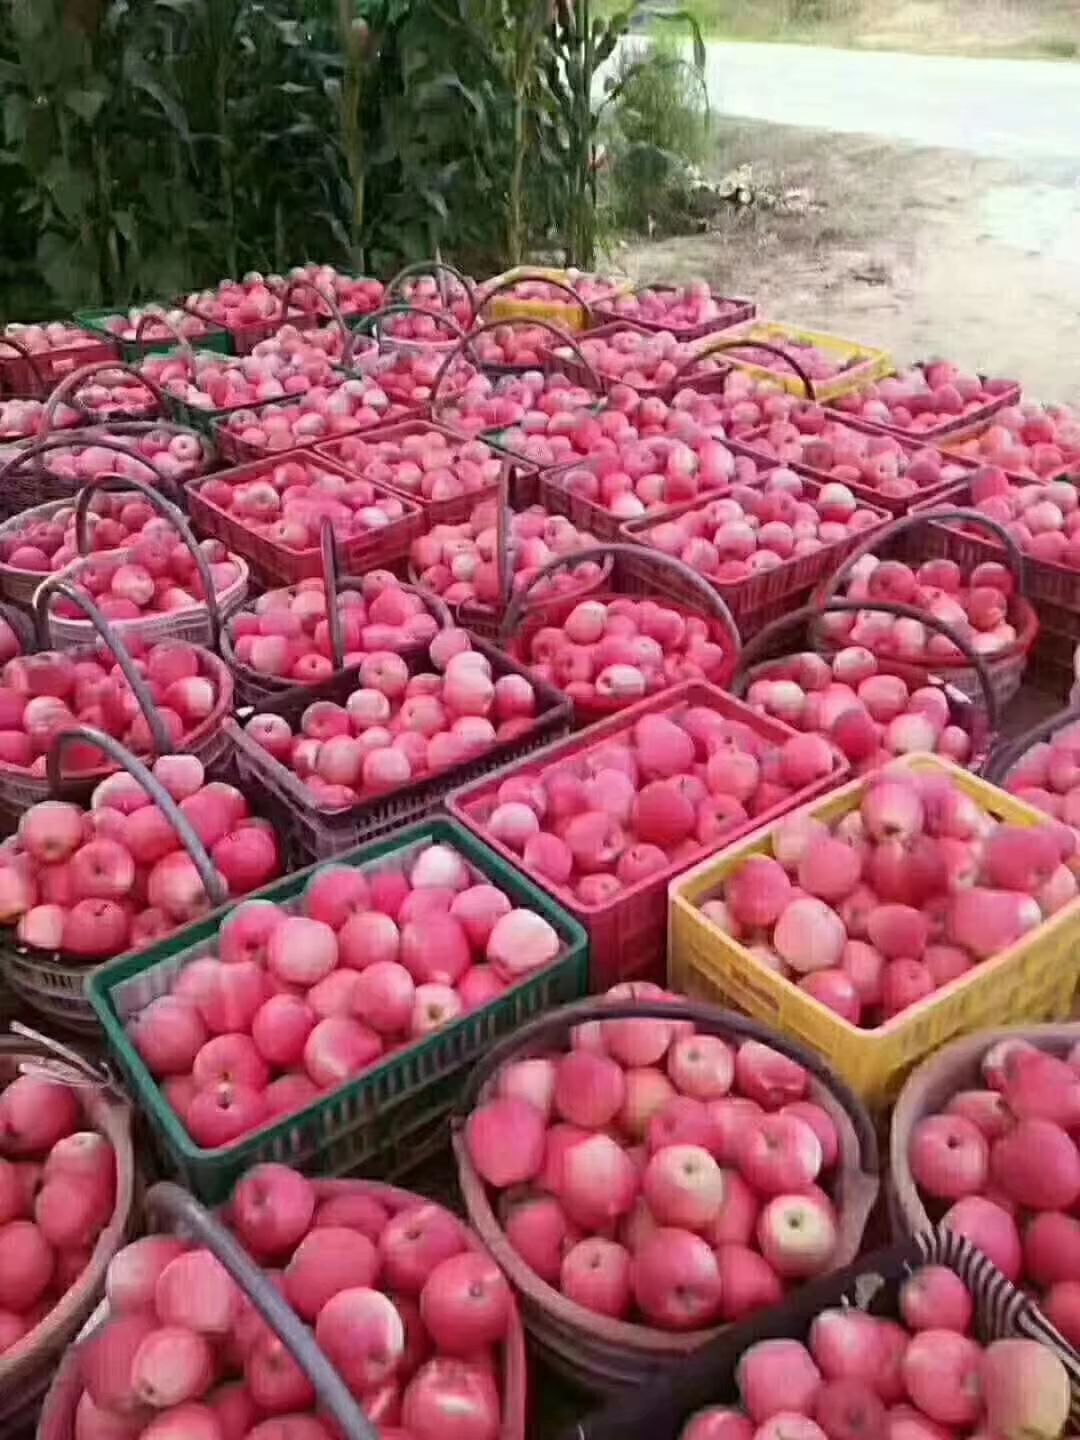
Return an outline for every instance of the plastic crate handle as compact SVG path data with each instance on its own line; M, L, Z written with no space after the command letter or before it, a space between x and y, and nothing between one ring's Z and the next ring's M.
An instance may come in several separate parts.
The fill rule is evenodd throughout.
M863 1173L877 1177L880 1166L877 1138L869 1115L848 1085L815 1054L783 1034L736 1013L683 998L668 1000L649 998L633 1001L609 1001L593 998L562 1007L518 1028L495 1043L476 1063L466 1079L452 1115L453 1129L460 1129L477 1103L483 1088L502 1065L519 1053L556 1045L572 1027L592 1021L616 1019L654 1018L691 1022L701 1033L761 1042L800 1064L836 1096L851 1119L858 1140Z
M745 337L727 338L711 342L697 351L680 365L670 384L673 388L686 372L709 355L751 348L764 350L775 355L787 364L803 385L807 400L813 403L817 400L814 384L808 373L796 359L784 348L772 342Z
M76 546L81 556L88 557L88 521L90 502L95 491L123 491L133 487L176 529L193 558L204 589L204 603L210 616L211 628L211 648L217 651L220 645L222 619L215 589L207 561L183 513L152 487L139 480L126 478L115 474L95 476L83 485L77 497L75 508Z
M225 904L229 897L228 885L214 865L207 851L189 821L166 789L146 765L116 738L89 726L77 725L56 735L47 753L47 774L51 792L58 794L63 789L62 753L71 741L80 740L93 745L105 752L136 780L162 811L181 840L197 871L207 893L215 907Z
M535 280L550 285L566 293L582 311L586 330L593 328L593 314L589 304L576 288L567 281L542 270L525 270L512 271L493 284L477 290L473 298L473 312L472 317L474 321L480 308L486 307L497 294L512 289L519 284ZM518 319L526 323L536 323L529 317L519 315Z
M599 561L608 556L640 561L644 558L664 568L673 570L683 582L695 590L705 603L704 607L720 622L729 639L731 652L738 658L741 648L739 633L728 607L717 591L683 561L660 552L655 555L647 554L640 547L619 542L598 546L556 557L540 569L513 597L504 618L501 631L501 643L505 643L520 624L528 595L538 582L566 566L591 560Z
M778 663L775 659L758 664L777 636L788 629L815 620L823 614L838 613L857 613L870 610L919 621L951 641L975 670L983 696L987 734L991 736L997 732L1000 722L997 698L985 658L971 646L962 633L952 628L948 623L904 603L877 600L862 602L834 597L823 605L811 603L787 615L779 617L761 629L745 646L740 657L739 667L731 684L732 693L742 699L755 677L754 668L764 670L768 665Z
M168 478L144 455L137 450L125 446L108 435L97 437L93 434L94 427L78 431L78 440L67 434L46 436L36 441L0 466L0 488L5 479L15 474L28 462L53 451L75 449L81 447L103 448L137 461L148 469L154 477L156 484L166 491L179 495L179 488ZM177 433L196 434L185 427L173 427ZM155 424L147 424L147 429L163 428ZM111 426L111 430L117 431L119 427ZM147 422L129 422L133 424L141 424Z
M4 347L10 348L29 366L37 386L36 394L33 398L41 398L47 396L49 388L49 380L39 366L36 356L23 343L13 336L4 333L0 338L0 365L7 359L2 353Z
M432 384L429 405L435 417L439 393L445 377L453 362L464 354L467 348L472 354L472 343L483 335L508 326L541 328L549 332L560 345L569 346L573 351L576 359L589 376L590 386L597 395L604 395L604 384L596 369L584 354L577 339L550 321L540 318L517 317L488 321L471 329L445 358ZM554 360L554 346L548 352Z
M810 602L820 608L835 598L842 583L847 579L856 563L868 554L875 554L888 543L928 523L949 522L981 527L989 531L1004 547L1009 568L1016 583L1017 594L1023 597L1025 572L1023 555L1015 541L1003 525L977 510L945 507L903 516L882 529L874 529L847 556L840 566L817 587Z
M1049 739L1060 730L1080 721L1080 707L1068 706L1034 725L1017 736L1004 740L992 752L983 771L984 777L993 784L1002 785L1011 770L1027 751L1036 744Z
M230 1232L187 1191L170 1181L156 1183L147 1194L145 1202L147 1212L170 1221L210 1251L234 1280L310 1380L319 1399L347 1440L378 1440L379 1432L368 1420L336 1370L315 1341L313 1334Z
M125 373L150 392L160 410L165 408L166 398L158 384L123 361L102 360L82 367L65 376L48 397L42 413L40 433L43 439L49 435L56 410L62 402L66 402L90 418L90 413L79 402L75 392L79 390L87 380L100 373L118 371Z
M137 668L125 643L88 594L75 589L60 573L45 580L35 592L33 605L38 636L42 649L49 646L48 614L53 596L59 594L68 599L83 611L111 652L136 696L154 742L157 755L171 754L172 748L169 737L142 675Z

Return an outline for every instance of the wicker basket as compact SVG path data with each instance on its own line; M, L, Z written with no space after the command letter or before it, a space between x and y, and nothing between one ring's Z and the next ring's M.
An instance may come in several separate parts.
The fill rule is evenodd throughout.
M64 375L77 367L100 360L113 360L118 357L118 347L112 340L82 330L82 342L33 353L15 336L0 332L0 397L44 399Z
M1020 688L1028 657L1038 633L1039 623L1035 610L1024 594L1024 562L1016 543L1003 526L975 510L944 510L916 513L899 519L883 531L876 532L850 553L842 565L815 592L811 602L819 609L828 605L863 555L887 555L891 546L909 541L913 531L944 519L985 528L999 538L1004 546L1006 562L1015 579L1015 590L1009 600L1008 617L1016 632L1016 640L1004 651L986 658L999 709L1003 709ZM982 687L970 662L964 655L898 661L882 658L882 668L922 685L933 675L938 675L980 704ZM823 626L817 625L814 630L816 644L824 653L834 652L847 644L846 638L828 634Z
M811 1097L829 1111L841 1140L836 1189L839 1237L834 1261L837 1268L850 1264L858 1253L879 1189L877 1146L873 1126L862 1105L821 1059L788 1038L750 1020L707 1004L677 1000L588 1001L561 1009L521 1029L498 1045L476 1066L455 1112L453 1138L460 1187L469 1221L519 1293L526 1330L548 1364L586 1390L605 1392L642 1384L717 1335L716 1329L679 1333L606 1318L580 1307L540 1279L511 1245L497 1217L486 1188L469 1155L463 1132L469 1112L491 1091L499 1068L509 1061L566 1048L572 1027L598 1020L655 1015L669 1020L690 1022L700 1032L738 1041L757 1040L797 1060L811 1075Z
M942 692L948 704L950 723L964 730L971 738L971 752L964 767L976 774L983 774L1001 723L997 697L986 660L970 647L966 639L944 622L910 606L887 602L862 602L834 599L823 606L811 604L780 617L759 631L743 650L738 671L731 685L733 693L742 699L756 681L768 678L783 661L776 655L779 637L802 626L810 627L820 614L859 613L869 610L920 621L935 632L953 640L969 663L980 687L980 703L976 704L964 691L932 674L926 677L925 684Z
M529 585L516 592L506 612L501 629L500 645L521 664L527 667L531 664L531 642L543 622L526 613L529 593L536 584L566 566L587 561L615 560L615 585L612 591L594 592L589 598L605 602L643 593L645 588L636 576L627 581L622 566L639 562L644 552L640 548L623 544L607 544L556 558L536 573ZM674 577L700 597L700 609L691 611L686 606L664 600L667 608L674 609L685 617L692 614L707 620L711 641L725 650L725 663L720 673L705 678L718 688L726 688L737 669L741 644L738 630L726 605L715 589L680 560L657 552L652 560L665 582ZM633 701L603 698L594 693L588 696L573 695L575 716L579 724L589 724L622 710ZM673 680L652 695L660 694L680 681Z
M51 1079L66 1080L77 1088L88 1125L108 1138L116 1156L116 1193L112 1216L99 1235L84 1270L64 1296L43 1319L0 1356L0 1433L12 1437L31 1422L64 1354L102 1298L107 1266L125 1240L131 1220L136 1181L129 1106L112 1090L103 1074L76 1052L16 1025L14 1034L0 1036L0 1076L6 1084L25 1066L42 1067Z
M148 614L137 619L111 621L113 626L125 639L132 637L147 646L166 639L181 640L219 650L223 620L241 607L248 593L249 566L242 556L229 555L239 572L236 580L219 593L215 590L209 565L184 515L153 488L136 479L102 475L83 486L75 505L76 543L81 557L56 574L66 582L77 586L89 569L118 568L133 556L130 549L89 556L88 513L94 492L135 489L173 527L193 558L205 598L181 610ZM49 643L60 650L92 641L95 628L90 620L61 617L49 609ZM53 583L46 578L43 589Z
M477 306L477 288L469 278L451 264L437 258L417 261L405 266L387 283L384 294L384 304L389 306L401 300L415 310L420 308L413 301L406 282L414 277L438 276L440 280L440 307L434 312L425 307L425 313L444 315L455 321L459 331L471 330L475 322ZM436 349L446 345L446 341L436 340L424 342L397 339L392 333L384 333L378 340L385 348ZM451 293L455 285L465 293L460 302Z
M100 1035L100 1027L85 992L86 982L97 966L73 959L62 952L45 952L18 942L12 929L0 927L0 973L11 991L36 1013L60 1028ZM137 779L172 824L199 873L207 893L216 906L226 902L229 890L183 812L158 780L142 762L114 738L88 727L78 726L59 735L48 754L48 795L70 797L70 787L62 777L62 755L66 744L78 741L95 744L115 761L117 766Z
M985 769L985 778L1002 788L1008 790L1012 773L1034 747L1044 745L1061 732L1080 725L1080 711L1077 707L1076 698L1070 698L1069 705L1015 736L1003 740L992 751Z
M157 385L130 365L122 361L102 360L83 366L67 375L54 389L47 400L42 416L40 433L43 437L49 434L55 413L62 402L83 411L91 424L98 424L113 420L146 421L165 414L164 395ZM78 398L80 389L96 375L118 373L124 373L148 393L149 399L126 411L115 410L103 415Z

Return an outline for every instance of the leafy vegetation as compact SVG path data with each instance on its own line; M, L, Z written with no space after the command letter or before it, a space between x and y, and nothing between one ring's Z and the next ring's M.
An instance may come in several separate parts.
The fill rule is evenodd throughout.
M0 315L28 320L73 307L169 296L248 270L279 270L312 255L357 270L391 271L401 263L439 252L466 268L484 272L521 260L537 247L561 250L571 264L593 263L597 236L596 149L607 101L595 102L596 78L636 16L650 12L640 0L600 16L590 0L8 0L0 9L0 192L5 234L0 269Z

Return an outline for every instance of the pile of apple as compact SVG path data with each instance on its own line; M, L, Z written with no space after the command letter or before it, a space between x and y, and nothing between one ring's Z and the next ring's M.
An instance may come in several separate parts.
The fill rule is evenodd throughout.
M853 536L883 522L882 516L861 505L849 488L837 482L818 487L782 467L769 471L757 485L735 485L730 494L636 533L635 538L683 561L698 572L719 583L735 583L831 545L849 542Z
M520 863L548 888L554 885L588 906L605 905L642 880L690 863L721 843L722 837L830 775L838 763L834 750L818 736L798 736L777 747L739 720L729 720L705 706L684 705L666 714L646 714L619 736L541 768L510 777L496 791L470 807L470 817L486 835L521 859Z
M141 533L124 553L96 553L79 562L68 577L76 591L90 595L105 618L111 621L135 621L205 605L207 597L204 582L191 551L164 517L146 520ZM197 542L207 564L214 593L219 600L228 595L235 600L239 592L235 588L248 572L220 540L210 538ZM90 624L83 609L75 601L61 595L51 602L50 615Z
M674 381L680 366L694 354L693 346L679 341L671 331L649 332L629 326L611 328L607 335L583 336L579 342L582 352L602 379L619 382L635 390L656 389L668 386ZM552 351L553 359L559 361L577 360L570 348L557 346Z
M1005 471L996 466L985 466L971 474L969 494L973 508L1004 525L1024 554L1038 560L1080 570L1080 497L1075 486L1067 480L1013 485ZM996 543L996 537L978 528L972 532L991 543Z
M88 809L52 799L36 803L22 814L16 836L0 848L0 922L15 925L19 944L94 964L131 949L143 949L212 908L198 873L167 816L133 778L121 771L95 786ZM252 816L247 799L231 785L207 781L202 764L194 755L171 755L157 758L152 771L185 814L235 898L256 889L282 874L282 854L272 824Z
M724 378L721 389L706 397L693 390L679 391L672 402L673 406L695 410L706 398L716 410L712 418L723 426L726 434L734 439L744 439L768 423L789 420L801 405L798 396L782 388L779 381L762 379L740 369L731 369ZM709 358L719 362L724 359L723 353Z
M294 361L318 359L322 355L335 362L341 360L346 338L336 323L317 328L300 330L291 324L284 324L272 335L256 344L249 353L258 357L281 355ZM364 347L374 345L373 341L355 337L354 344L357 352Z
M498 481L506 464L505 458L480 439L465 440L434 428L417 426L413 431L396 438L365 439L361 436L348 436L320 450L362 479L386 485L419 501L445 501L490 490Z
M45 407L45 401L33 399L0 399L0 440L16 441L33 437L40 433ZM87 424L85 413L61 402L54 410L50 424L50 430L66 430Z
M113 1217L117 1182L115 1151L107 1137L90 1127L76 1088L29 1073L17 1076L0 1093L0 1358L44 1319L84 1272L99 1236Z
M312 460L298 457L267 465L264 473L246 479L226 474L208 479L198 490L201 498L241 523L246 529L287 550L305 551L319 546L322 521L331 520L336 538L342 541L378 532L406 515L410 503L366 479L351 478Z
M305 341L293 347L274 345L266 352L234 357L202 352L196 354L193 367L189 358L181 354L148 356L140 370L167 392L188 405L203 410L225 410L256 406L272 400L305 395L315 388L330 392L345 382L346 376L333 368L331 359Z
M991 1045L981 1060L982 1087L958 1091L940 1113L921 1119L912 1130L907 1157L913 1178L934 1216L945 1210L944 1224L970 1238L1010 1280L1037 1291L1043 1312L1072 1345L1080 1343L1080 1222L1075 1215L1080 1195L1080 1048L1074 1046L1063 1060L1018 1037Z
M44 651L24 656L18 655L18 641L9 628L0 633L0 764L28 769L32 775L46 775L46 754L57 734L77 723L90 725L114 736L139 755L153 750L153 737L135 696L109 648L103 644L75 652ZM218 702L217 674L208 652L186 642L169 640L148 645L136 634L125 636L125 644L143 673L151 698L174 747L181 747L215 710ZM66 746L64 770L97 769L105 762L96 748L78 742Z
M735 1376L741 1408L717 1406L698 1412L684 1427L680 1440L946 1440L1060 1440L1070 1416L1071 1392L1068 1370L1052 1349L1023 1338L995 1340L984 1346L970 1335L976 1303L959 1274L943 1265L916 1269L899 1288L900 1321L880 1318L859 1308L825 1309L813 1320L805 1344L795 1339L769 1339L750 1346L740 1358Z
M831 826L804 813L778 820L769 839L769 852L753 856L731 871L720 898L706 902L702 913L768 967L854 1026L874 1029L1013 945L1074 899L1079 890L1071 865L1078 837L1065 826L1026 827L999 823L944 772L918 773L893 766L870 773L860 805Z
M717 680L727 664L727 653L713 638L706 619L651 601L619 596L612 599L582 601L561 624L548 624L525 636L521 642L522 660L538 679L551 683L577 701L594 702L600 700L616 706L629 704L688 679Z
M334 863L318 868L294 906L254 898L232 909L216 935L215 952L190 961L176 977L172 989L129 1018L127 1029L133 1044L196 1143L207 1150L227 1145L260 1126L304 1108L353 1079L399 1048L433 1033L556 961L562 947L556 930L535 911L517 907L449 845L429 844L369 871Z
M576 449L571 439L579 415L589 415L600 397L584 386L559 373L547 375L531 370L519 376L501 376L497 380L474 384L463 394L437 406L439 422L470 435L498 433L500 444L541 466L551 466L573 458Z
M310 1181L283 1165L264 1163L240 1178L223 1219L253 1258L267 1268L294 1311L313 1328L316 1340L384 1440L496 1440L502 1432L499 1351L516 1319L510 1288L497 1267L450 1211L420 1198L392 1214L375 1197L349 1189L321 1200ZM342 1432L318 1412L315 1390L302 1369L211 1252L172 1236L147 1236L121 1250L109 1267L106 1286L111 1316L82 1346L80 1364L84 1390L75 1419L78 1440L142 1436L144 1440L331 1440Z
M842 752L857 774L873 770L897 756L913 752L935 752L963 765L971 758L972 742L968 731L952 721L947 695L940 685L923 685L883 672L877 656L865 647L853 644L827 657L808 650L768 664L766 675L750 684L745 699L754 709L801 730L824 735Z
M126 549L142 541L154 544L152 550L144 549L143 558L128 557L145 568L145 559L151 559L150 578L169 576L171 559L177 546L191 558L177 531L140 493L134 492L99 492L91 498L87 524L89 552L99 554ZM76 542L75 505L60 502L46 519L25 520L25 512L0 528L0 563L18 571L43 574L60 571L80 557ZM185 583L191 572L181 559L172 585ZM216 554L221 542L201 542L208 555ZM99 594L105 587L97 584L92 593Z
M975 417L987 406L1002 396L1016 391L1017 385L1014 380L989 378L967 373L946 361L933 361L923 365L916 365L829 401L830 407L869 422L916 433L934 431L948 425L954 425L965 416Z
M662 1012L648 1018L595 1021L574 1028L571 1050L507 1063L466 1123L465 1140L472 1163L487 1184L501 1192L500 1209L508 1242L539 1277L587 1312L667 1330L696 1330L736 1321L781 1301L786 1286L828 1271L838 1244L837 1216L829 1193L841 1147L830 1113L810 1098L810 1077L799 1063L755 1040L736 1045L661 1017L667 993L652 985L634 983L608 991L610 1000L640 999Z
M393 304L399 301L419 307L424 310L447 314L463 331L473 328L473 305L467 290L458 280L444 274L411 276L400 285L400 293L393 296ZM426 315L398 313L379 323L383 333L397 340L451 346L457 340L451 331ZM391 303L391 297L387 296L384 303Z
M864 363L869 357L868 352L853 344L845 348L824 349L802 335L774 331L767 322L760 325L752 323L746 345L721 355L725 364L751 365L775 374L782 381L786 382L795 377L795 372L770 350L759 349L753 344L754 339L761 339L791 355L813 382L830 380Z
M1002 410L995 415L991 424L981 430L976 437L949 445L951 451L1001 468L1027 480L1038 480L1061 476L1080 461L1080 414L1066 406L1045 405L1029 401Z
M731 317L744 310L745 302L715 296L706 280L698 278L687 282L681 286L646 287L614 298L606 306L620 318L672 331L678 337L679 331L696 330L705 325L718 329L731 322Z
M227 330L234 331L269 322L282 322L286 319L295 320L300 313L294 305L287 316L283 315L281 299L258 272L250 272L240 283L223 279L215 289L207 289L189 294L184 301L184 307L195 314L212 321Z
M153 419L160 413L158 400L150 390L139 382L127 370L111 369L98 372L75 392L74 400L91 418L91 423L106 423L111 419Z
M140 343L167 341L171 344L176 344L176 332L190 342L196 342L211 333L211 328L205 319L181 308L169 308L155 303L142 306L133 306L125 312L103 316L100 323L108 333L123 341L135 341L140 322L147 321L139 335Z
M269 277L268 283L283 298L290 285L295 281L306 280L334 299L342 315L347 318L374 313L384 304L385 288L382 282L372 278L355 276L341 272L331 265L309 262L304 265L293 267L285 277ZM292 293L290 304L308 314L316 314L324 323L330 319L330 309L310 289L299 285Z
M861 487L893 499L909 499L932 487L965 481L971 471L932 446L917 448L890 435L868 433L827 417L827 412L818 406L805 406L792 413L792 420L775 420L762 432L747 438L753 449L783 464L801 465L824 477Z
M1018 634L1009 620L1009 607L1016 583L1007 567L990 561L979 565L967 577L955 562L945 559L926 560L915 571L905 563L866 555L853 564L845 593L846 599L902 603L930 614L967 640L972 649L990 659L1014 646ZM920 621L869 610L857 613L836 613L823 617L822 624L833 645L852 645L869 649L880 658L923 665L957 658L962 653L951 639L930 630Z
M564 288L540 276L528 276L501 290L493 297L496 302L508 300L542 302L564 308L576 308L575 303ZM613 277L583 272L575 268L570 268L560 273L559 278L574 289L588 305L596 305L611 299L625 286L625 281Z
M533 726L538 702L534 687L523 675L511 672L493 680L491 662L473 648L466 630L441 630L428 647L433 671L412 673L406 659L386 649L360 655L356 688L342 704L320 699L306 708L296 729L279 713L256 713L243 729L274 760L290 769L302 782L313 803L323 810L344 810L460 764L488 751L495 743L527 733ZM382 595L405 617L404 596L387 589Z
M545 363L555 338L549 330L539 325L507 324L479 336L473 343L470 352L481 367L505 366L535 369Z
M33 355L46 357L55 351L64 351L101 346L100 337L66 321L52 321L39 324L11 322L0 328L0 362L17 359L21 360L21 356L14 348L3 343L5 337L14 340Z
M44 453L40 461L54 478L67 480L77 485L101 475L117 475L147 482L153 478L146 465L140 463L138 456L144 456L165 479L181 483L204 473L213 465L212 453L208 442L193 431L177 432L173 429L152 427L139 434L103 426L94 428L92 433L81 439L72 438L71 445ZM96 443L99 439L122 445L131 451L130 457Z
M1080 830L1080 736L1075 725L1069 725L1056 732L1049 740L1033 745L1011 769L1003 781L1003 786L1022 800Z
M323 384L316 384L296 401L289 403L272 403L231 413L218 432L225 443L260 454L277 453L313 444L321 440L371 427L404 416L405 408L394 402L378 384L370 380L353 378L341 381L336 377Z
M333 675L333 648L327 612L326 589L323 577L312 577L291 588L279 588L262 593L251 608L237 613L228 621L230 637L238 661L265 676L313 686ZM338 607L342 622L345 666L358 665L367 655L389 651L403 653L430 645L438 631L438 623L419 596L401 588L395 576L385 572L370 572L364 577L362 590L346 589L339 592Z
M421 585L442 596L447 603L455 606L475 602L490 606L502 601L496 555L498 546L496 501L479 503L467 521L459 525L437 525L413 542L409 559ZM542 568L558 556L572 554L598 545L594 535L578 529L568 517L549 514L540 504L509 515L508 555L512 589L521 590L532 582ZM533 586L528 603L539 603L596 587L603 572L594 560L558 572Z
M644 439L623 415L624 426L616 432L615 447L594 451L582 464L573 464L560 473L556 483L570 495L582 498L619 521L633 520L714 492L726 494L734 483L746 489L758 478L758 462L747 456L736 456L721 440L713 438L704 430L694 429L681 434L666 433ZM587 421L578 429L580 438L595 422Z
M432 398L434 382L446 363L446 355L425 350L391 348L361 355L357 363L358 370L371 382L379 385L394 402L411 409L427 406ZM464 356L460 355L452 360L438 391L438 400L457 401L471 391L486 395L490 382Z

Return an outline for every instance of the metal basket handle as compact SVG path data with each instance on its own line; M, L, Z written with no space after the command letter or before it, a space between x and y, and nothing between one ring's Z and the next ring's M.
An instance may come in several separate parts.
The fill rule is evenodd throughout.
M86 557L89 539L88 524L90 501L95 491L116 491L134 488L176 529L194 559L204 590L204 603L209 613L211 628L211 649L217 650L220 643L222 618L208 563L183 513L145 482L112 474L95 476L83 485L77 497L75 507L76 543L79 554Z
M287 323L290 302L294 293L298 289L310 290L327 307L331 320L341 329L346 346L351 336L351 332L333 295L306 277L297 277L289 282L283 293L282 301L284 313L283 323ZM318 317L318 310L312 312Z
M169 320L165 314L148 311L142 315L136 325L135 332L131 342L120 342L138 344L142 341L143 331L151 325L156 325L168 331L176 341L177 347L189 364L192 374L195 369L195 358L194 351L187 337ZM145 384L145 377L140 377Z
M661 567L672 571L685 583L695 590L715 619L721 623L729 639L731 649L737 657L742 649L739 633L728 607L717 591L690 567L676 557L659 553L646 555L640 547L621 543L610 543L555 557L539 570L528 583L515 593L504 617L500 633L500 644L505 645L520 624L527 596L537 583L565 566L592 560L598 561L609 555L640 562L644 558Z
M321 1404L329 1412L345 1440L378 1440L379 1431L371 1424L334 1367L316 1343L313 1334L230 1232L188 1192L170 1181L156 1183L147 1193L145 1204L150 1213L174 1223L215 1256L284 1345L311 1382Z
M599 396L604 394L604 384L595 368L585 355L577 339L551 322L541 318L528 318L519 316L495 321L487 321L463 335L457 346L448 352L432 383L430 402L432 415L437 416L437 406L439 394L445 376L456 359L461 358L467 350L471 353L474 341L483 335L507 326L538 327L547 331L562 345L569 346L574 352L576 359L589 376L591 389Z
M842 583L847 579L856 563L867 554L876 554L890 542L911 531L931 522L941 521L980 525L1000 541L1006 552L1009 568L1016 583L1017 593L1023 596L1025 571L1023 555L1013 538L999 522L976 510L943 507L901 517L882 529L873 529L846 557L833 573L825 577L811 597L812 603L820 607L835 598Z
M1000 724L997 696L985 658L963 636L946 622L904 603L878 600L863 602L834 598L823 604L811 603L767 624L746 644L740 656L738 669L731 683L731 692L741 699L755 678L754 671L758 666L762 669L778 661L764 658L772 642L784 631L815 620L823 614L842 613L859 613L870 610L891 614L898 617L918 620L953 643L975 671L982 692L987 734L994 735Z
M41 438L50 435L53 418L60 403L70 401L74 407L89 415L77 400L75 393L85 382L97 374L110 371L122 371L148 390L156 401L159 408L164 410L166 398L161 388L150 378L141 374L132 366L122 361L101 360L72 371L55 387L45 404L41 419Z
M146 765L116 738L91 726L77 725L58 733L47 752L47 773L50 790L57 795L63 788L62 760L63 752L70 742L78 740L91 744L105 752L136 780L162 811L181 840L199 875L207 894L215 907L225 904L229 897L228 885L213 863L206 849L186 816L166 789Z
M712 354L750 348L761 349L773 354L786 363L803 385L807 401L816 402L817 397L813 381L801 364L785 349L770 342L743 337L722 339L711 342L697 351L680 365L670 383L674 387L683 376L703 359Z
M31 351L20 341L14 337L6 335L0 335L0 351L6 346L15 351L19 357L27 363L34 377L36 384L36 394L31 398L42 398L47 396L49 389L49 380L39 365L36 355Z
M385 305L378 310L362 318L351 330L342 359L343 366L347 368L351 361L357 337L369 332L379 341L378 322L389 316L408 313L424 315L449 332L455 340L463 339L465 332L451 314L445 311L434 310L402 301Z
M992 752L983 771L984 778L997 785L1002 785L1013 767L1033 745L1049 739L1059 731L1080 722L1080 707L1069 706L1044 719L1016 736L1003 740Z
M320 529L320 548L326 599L328 624L334 670L339 671L344 668L345 644L343 627L338 601L339 589L337 552L333 525L329 517L323 517Z
M16 1020L11 1020L9 1028L10 1034L26 1044L27 1050L41 1053L18 1065L19 1074L32 1074L76 1088L104 1090L115 1089L117 1100L123 1100L107 1061L93 1062L75 1049Z
M475 320L480 309L486 306L494 296L521 283L536 280L551 285L567 294L581 310L584 316L586 330L593 327L593 315L589 302L585 300L578 290L567 281L549 274L541 270L523 270L504 276L495 283L478 289L472 298L473 307L471 319Z
M658 1017L676 1022L689 1021L702 1032L762 1042L797 1062L837 1096L851 1118L858 1139L862 1165L865 1172L877 1175L879 1164L876 1135L865 1110L847 1084L812 1050L805 1048L779 1030L772 1030L748 1017L689 999L617 1001L592 998L566 1005L517 1028L483 1052L465 1079L452 1115L452 1127L459 1128L476 1105L484 1086L506 1061L525 1051L555 1049L571 1027L598 1020Z
M89 595L70 585L61 573L49 577L38 587L33 600L36 627L43 649L49 643L48 614L52 598L59 593L83 611L115 658L135 695L151 733L157 755L170 754L173 746L144 680L121 636L115 631Z
M448 275L458 282L464 290L475 317L475 305L474 300L475 288L468 278L454 266L437 258L430 260L420 260L405 266L389 281L384 290L384 297L392 301L399 284L413 275L422 275L431 274L440 277L440 290L444 306L447 302L446 288L441 277Z

